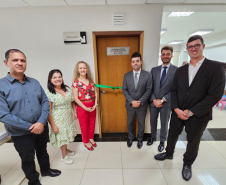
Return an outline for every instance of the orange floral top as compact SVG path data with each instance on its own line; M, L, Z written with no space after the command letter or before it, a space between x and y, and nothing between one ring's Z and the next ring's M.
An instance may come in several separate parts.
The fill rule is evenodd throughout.
M90 83L87 85L77 79L72 83L72 87L77 88L78 90L78 96L79 100L94 100L95 98L95 96L94 83Z

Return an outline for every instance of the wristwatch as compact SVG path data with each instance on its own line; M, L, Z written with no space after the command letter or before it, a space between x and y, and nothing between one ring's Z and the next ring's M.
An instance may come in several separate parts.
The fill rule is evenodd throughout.
M188 113L190 117L193 116L193 115L189 109L188 112Z
M161 102L163 103L164 102L161 98Z

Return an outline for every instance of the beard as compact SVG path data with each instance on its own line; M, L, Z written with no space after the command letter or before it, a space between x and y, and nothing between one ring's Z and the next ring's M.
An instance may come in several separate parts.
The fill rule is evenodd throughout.
M133 69L137 70L140 69L141 66L137 66L133 67Z
M162 60L163 63L165 64L169 64L171 60L171 58L166 61Z

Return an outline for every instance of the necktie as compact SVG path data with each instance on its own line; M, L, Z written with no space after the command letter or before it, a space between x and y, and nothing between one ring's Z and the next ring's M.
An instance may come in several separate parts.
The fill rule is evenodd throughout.
M135 73L135 77L134 81L135 85L135 90L137 88L138 80L137 74L139 73Z
M160 87L161 87L163 82L166 75L166 71L167 67L163 67L164 69L162 73L162 75L160 81Z

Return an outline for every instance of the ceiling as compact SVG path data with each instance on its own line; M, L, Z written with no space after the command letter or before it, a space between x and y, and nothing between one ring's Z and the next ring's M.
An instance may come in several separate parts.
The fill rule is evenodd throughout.
M62 6L85 5L102 5L141 4L165 4L168 6L164 6L162 21L162 29L167 29L167 32L162 35L160 40L161 45L166 44L174 40L184 40L184 42L189 38L189 34L200 29L214 29L214 32L203 36L204 38L221 32L226 31L226 25L224 24L226 16L226 9L225 11L226 4L226 0L0 0L0 8L11 7L27 7L50 6ZM169 18L168 16L171 11L194 11L195 13L188 17L172 18L174 17Z
M167 4L176 4L174 3L187 5L190 4L210 4L208 3L215 4L222 4L226 3L226 0L0 0L0 8L3 7L17 7L36 6L61 6L80 5L112 5L131 4L162 4L160 3Z
M182 40L186 42L190 34L201 29L214 29L214 32L211 33L203 36L204 40L207 37L211 36L216 35L219 33L226 31L226 24L224 24L226 16L226 12L196 12L191 15L188 17L169 17L167 16L171 13L169 12L163 12L162 23L162 29L167 29L167 30L161 37L160 43L161 45L166 44L174 40Z

